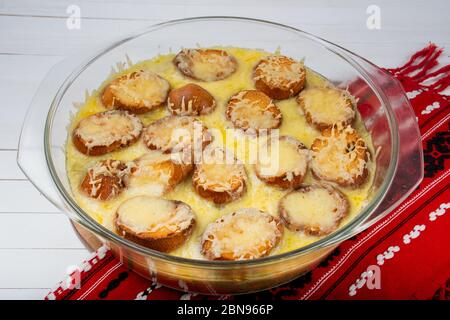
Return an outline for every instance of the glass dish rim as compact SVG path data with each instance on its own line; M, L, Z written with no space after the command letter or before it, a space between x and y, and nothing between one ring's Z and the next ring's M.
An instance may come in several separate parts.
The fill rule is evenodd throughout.
M398 126L392 110L386 107L386 98L383 92L374 84L360 65L344 52L338 52L328 46L330 44L346 52L348 50L311 34L293 27L278 23L260 19L231 16L204 16L172 20L152 25L137 31L112 43L98 52L84 60L62 83L53 99L47 115L44 134L44 148L46 161L51 177L64 201L77 215L80 220L75 221L101 237L137 252L155 258L179 264L203 267L221 268L226 267L237 267L268 264L302 255L331 245L349 237L356 228L365 222L370 215L382 202L391 184L397 168L399 148ZM217 261L194 259L175 256L144 247L125 239L98 223L84 211L66 191L56 171L53 161L50 134L54 117L60 100L74 80L90 65L106 53L120 45L135 38L168 26L199 21L221 21L219 20L247 22L266 25L300 34L321 45L326 49L339 56L353 67L364 79L374 91L387 114L392 144L390 162L385 179L378 192L361 212L351 221L336 231L306 246L283 253L252 260L224 261Z

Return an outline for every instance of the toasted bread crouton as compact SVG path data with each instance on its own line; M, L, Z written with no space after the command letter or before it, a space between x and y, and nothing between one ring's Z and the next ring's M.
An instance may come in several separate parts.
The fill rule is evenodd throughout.
M190 83L179 88L173 89L169 94L167 105L168 110L172 115L185 116L197 116L207 114L213 111L216 105L216 102L214 98L208 91L196 84Z
M192 117L182 116L168 116L151 123L144 131L143 136L143 140L147 147L152 150L159 150L165 153L181 153L184 155L188 154L192 156L194 152L200 152L212 141L212 137L202 122Z
M279 203L279 212L281 219L287 228L293 231L300 231L313 236L322 236L330 233L337 229L342 219L348 214L349 208L349 203L345 196L338 190L328 185L313 185L311 186L303 186L289 193L282 198Z
M280 55L273 55L264 58L259 62L254 71L253 78L255 82L255 87L266 94L270 97L278 100L290 98L298 94L304 87L306 79L306 70L302 62L296 61L288 57Z
M313 87L302 91L297 98L297 101L303 112L309 124L313 125L320 130L323 130L337 124L344 126L349 125L353 122L356 114L353 103L354 100L346 91L335 88Z
M211 49L183 49L174 57L174 63L180 72L186 76L193 79L207 82L221 80L226 78L233 74L237 69L238 65L237 61L233 56L228 54L225 50Z
M180 201L176 201L146 196L137 196L124 201L118 208L116 213L115 224L118 234L138 244L158 251L169 252L179 247L188 239L194 228L195 224L195 216L191 208L186 204Z
M268 130L277 128L281 125L282 115L280 110L277 105L273 103L272 99L261 91L255 90L244 90L231 97L226 108L226 117L233 123L234 127L245 130L251 129L257 132L261 129Z
M126 163L118 160L108 159L96 163L86 171L87 172L80 185L80 189L88 196L92 198L102 200L104 201L112 199L119 195L127 186L129 177L135 166L133 162Z
M102 155L130 145L137 141L141 133L143 127L139 118L125 111L117 110L111 110L92 115L82 119L74 130L72 136L72 140L76 148L82 153L87 155L96 156Z
M201 245L202 254L211 260L246 260L259 258L268 255L271 251L279 242L283 233L283 227L281 222L275 217L271 215L254 208L242 208L232 213L223 216L208 225L202 236Z
M102 103L108 108L127 110L132 113L139 114L148 112L164 104L166 101L170 88L170 84L165 79L153 72L148 70L139 70L120 76L109 83L105 88L101 96Z
M265 143L260 146L266 148L267 152L260 152L260 155L266 155L260 157L255 165L255 172L258 178L266 183L283 189L296 188L301 184L307 172L309 157L309 151L301 142L290 136L283 136L279 138L278 144L273 144L269 138Z
M160 196L174 189L176 185L180 183L192 170L193 166L191 162L183 162L177 157L172 157L172 155L163 153L157 150L153 150L145 154L141 157L135 160L135 167L128 180L128 192L132 194L145 194L153 196Z
M312 152L311 167L312 173L316 178L336 183L342 186L356 187L365 182L368 175L367 165L369 160L369 152L364 141L351 126L343 127L336 126L323 130L322 134L319 138L315 139L311 147Z
M221 204L233 201L241 197L246 190L247 176L244 166L240 161L235 158L226 150L219 148L207 147L203 154L202 162L196 165L192 178L194 189L200 196L217 204Z

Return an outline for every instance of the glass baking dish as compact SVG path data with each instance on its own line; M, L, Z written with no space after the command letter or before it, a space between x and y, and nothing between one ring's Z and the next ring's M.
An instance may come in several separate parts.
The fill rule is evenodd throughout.
M232 294L253 292L276 286L289 281L312 269L343 241L367 228L384 216L415 189L423 177L423 157L419 130L414 113L399 82L386 72L362 58L338 46L292 27L260 20L234 17L201 17L172 21L152 26L120 40L93 54L81 57L72 57L55 66L43 80L31 104L23 126L18 153L18 163L24 173L46 198L68 215L86 244L93 249L104 243L132 270L163 285L177 289L208 294ZM371 134L376 152L376 170L373 182L371 199L357 217L333 233L312 244L290 252L249 261L207 261L182 258L155 251L128 241L97 223L79 207L73 198L66 171L65 147L71 115L76 112L74 102L84 102L86 91L96 88L111 73L111 67L131 61L136 62L161 54L199 45L205 47L219 45L263 49L272 53L280 47L283 54L298 59L305 59L306 65L324 76L339 88L346 88L359 99L358 107L366 127Z

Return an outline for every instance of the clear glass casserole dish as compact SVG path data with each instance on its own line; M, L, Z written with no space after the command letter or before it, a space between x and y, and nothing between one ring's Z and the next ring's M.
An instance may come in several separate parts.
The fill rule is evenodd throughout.
M360 57L340 47L294 28L261 20L232 17L201 17L174 21L155 25L114 43L87 58L73 57L55 66L48 74L40 86L29 109L22 131L18 155L18 163L25 174L41 193L56 206L67 214L88 246L94 248L104 243L132 270L163 285L177 289L208 294L232 294L253 292L276 286L289 281L312 269L340 243L370 226L385 215L414 190L423 177L423 157L418 126L412 109L399 82L386 72ZM84 101L86 91L97 87L110 73L111 67L129 60L136 62L183 47L195 47L199 44L203 47L219 45L263 49L272 53L281 46L283 54L298 59L305 58L307 66L324 76L338 87L346 88L359 99L358 108L367 129L371 134L374 146L377 151L375 176L372 187L372 198L358 216L335 232L309 245L290 252L249 261L209 261L180 258L143 247L126 240L99 224L81 209L73 198L66 171L65 146L72 114L76 111L73 103Z

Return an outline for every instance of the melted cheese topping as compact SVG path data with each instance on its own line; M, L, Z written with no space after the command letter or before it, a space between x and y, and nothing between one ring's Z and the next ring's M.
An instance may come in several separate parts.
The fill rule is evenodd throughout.
M124 144L138 136L142 129L142 124L138 118L128 113L112 110L92 116L82 120L75 131L75 134L83 140L88 148L91 148L95 146L108 146L118 141Z
M259 64L256 70L257 70L259 74L253 78L256 80L260 80L260 79L274 87L288 87L301 81L305 75L305 67L302 62L298 62L286 57L282 56L275 55L268 57Z
M358 156L359 153L366 155L366 147L357 143L358 140L363 141L362 138L352 141L354 145L354 149L349 151L348 147L350 142L348 136L354 134L354 130L348 125L343 131L333 128L330 136L322 136L318 138L322 140L324 145L317 151L313 151L311 165L317 174L325 178L332 180L342 179L350 182L354 181L357 177L362 175L368 162L362 157Z
M279 150L279 153L273 152L261 153L263 159L260 160L258 164L258 170L261 176L281 176L286 174L286 178L289 182L293 179L293 175L297 176L306 174L307 166L309 159L309 151L305 149L299 149L298 141L285 137L278 140L278 144L266 143L266 148L271 149Z
M173 201L157 198L145 196L137 196L122 203L117 210L117 222L126 226L136 233L150 233L157 232L163 228L167 228L171 231L180 231L188 228L195 217L189 207L183 204L178 204Z
M302 97L304 103L303 106L305 112L310 114L312 121L315 123L333 124L346 121L353 118L356 115L351 103L352 99L346 91L340 90L333 88L309 88L311 89L304 90L300 93L300 97Z
M149 126L147 128L144 133L144 139L148 145L156 146L160 150L165 151L180 151L188 149L193 150L191 149L202 142L203 138L203 125L198 121L191 117L183 116L184 117L171 116Z
M245 186L247 179L244 165L234 158L232 154L228 150L224 150L220 148L207 148L203 154L203 163L197 166L195 177L197 185L203 186L203 188L217 192L226 192L230 194L240 194ZM227 162L232 159L231 163Z
M116 81L111 84L111 89L115 97L120 101L126 104L137 105L142 104L146 107L150 108L159 105L165 101L170 87L169 83L155 73L147 70L138 70L133 77L131 72L125 76L125 77Z
M209 114L197 117L209 128L217 128L220 132L214 132L213 146L225 147L235 153L236 157L243 161L248 178L247 190L241 198L221 206L217 206L197 194L193 188L191 179L188 177L163 197L167 199L180 200L188 204L196 215L196 225L191 236L185 244L170 253L178 256L196 259L205 259L200 250L200 238L207 225L219 217L242 208L257 208L275 216L278 216L278 202L288 191L269 186L257 178L248 152L241 151L245 149L252 149L256 143L253 138L247 135L237 135L235 140L224 140L226 129L229 125L225 116L226 106L231 96L244 89L254 89L253 74L254 66L263 58L271 54L263 51L237 48L223 48L236 58L239 66L235 73L223 80L212 82L202 82L201 86L213 95L217 104L216 108ZM73 195L79 206L106 228L114 230L113 220L118 206L129 197L126 190L112 200L101 202L88 197L79 191L79 185L88 169L94 162L109 158L125 161L132 161L149 151L141 139L131 146L94 159L79 152L68 138L66 147L67 161L67 172L72 189ZM279 129L281 135L288 135L300 140L308 149L314 140L320 136L320 132L306 122L305 116L300 113L295 98L283 100L277 103L283 114L283 120ZM194 81L183 76L172 63L175 54L168 54L138 63L125 72L147 68L167 79L172 87L177 88ZM356 189L340 189L350 201L350 211L341 224L342 226L352 220L370 200L371 194L369 190L373 179L374 171L373 161L369 161L369 181ZM285 229L283 236L278 246L271 251L271 255L290 251L317 241L319 237L307 235ZM72 121L69 131L70 134L78 122L88 116L105 110L98 97L102 88L110 82L112 78L108 78L100 89L89 96ZM161 108L138 116L145 126L170 114L166 109ZM306 68L306 86L330 86L327 80ZM354 127L374 154L370 137L357 112ZM303 183L310 184L314 181L309 170Z
M178 65L181 70L189 70L189 72L194 78L206 81L213 81L225 78L231 74L236 70L236 64L233 57L230 56L224 51L217 52L198 49L182 49L182 54L178 60Z
M152 151L139 158L136 162L136 169L129 178L127 193L131 195L134 194L145 194L157 197L163 195L170 187L170 181L173 176L173 164L171 164L171 156L157 151Z
M319 226L324 230L333 228L336 222L337 215L334 211L337 207L342 211L340 204L337 200L337 198L331 195L329 191L323 188L312 188L307 192L293 192L286 196L281 202L288 213L290 222L295 225Z
M268 96L261 92L255 91L240 91L237 95L233 96L230 102L229 107L230 120L237 126L245 129L249 128L262 129L268 129L277 127L282 117L281 112L277 113L273 109L279 110Z
M203 236L203 241L210 241L211 245L210 252L215 258L219 258L223 253L232 253L236 260L240 260L246 258L255 258L265 254L267 251L260 251L260 247L266 247L266 250L270 250L276 244L276 239L280 237L281 233L277 225L276 221L266 214L261 212L257 209L249 208L245 208L236 211L234 214L230 214L223 216L218 220L208 225Z

